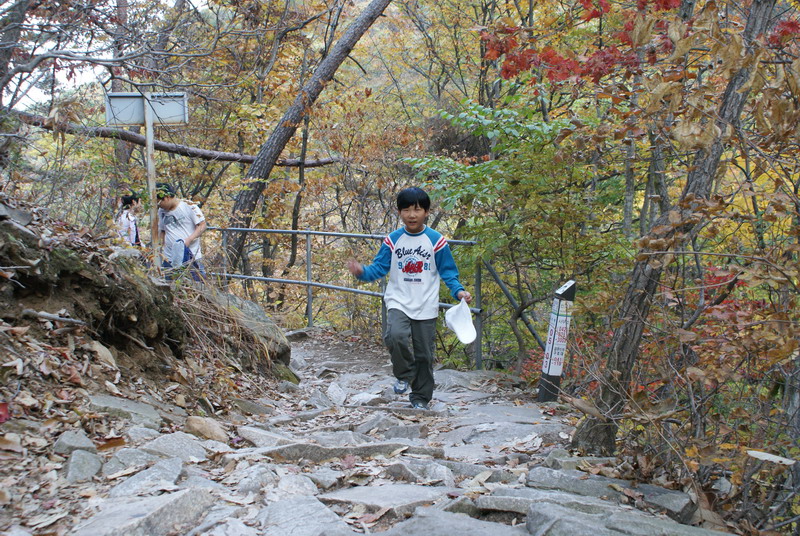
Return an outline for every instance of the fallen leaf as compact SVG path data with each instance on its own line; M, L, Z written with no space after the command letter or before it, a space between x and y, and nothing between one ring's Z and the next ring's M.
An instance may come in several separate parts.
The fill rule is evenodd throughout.
M26 525L34 529L40 529L51 525L62 518L67 516L68 512L61 511L56 513L36 516L26 522Z
M69 384L70 383L77 385L83 385L82 379L78 371L74 366L70 365L66 365L62 367L62 370L67 377L66 380Z
M570 397L562 394L561 398L568 403L580 411L596 418L602 422L607 422L607 418L592 404L582 399Z
M99 446L97 448L98 451L102 451L107 450L113 448L124 446L126 443L124 437L115 437L107 440Z
M624 488L622 491L623 494L637 501L642 499L644 495L643 494L643 493L637 491L629 488Z
M104 383L106 389L111 393L118 396L122 396L122 394L118 388L112 383L109 381L107 379Z
M107 476L107 480L112 480L135 473L143 469L145 465L134 465Z
M221 494L220 498L228 502L235 504L242 505L246 505L251 504L256 501L251 491L244 497L238 497L234 495L225 493Z
M83 346L85 349L95 353L99 361L111 367L116 369L117 365L114 357L109 349L97 341L92 341Z
M395 450L388 455L388 458L392 458L407 450L408 450L409 446L404 446Z
M23 449L19 441L14 438L9 438L10 433L4 437L0 438L0 450L4 450L13 452L22 453Z
M10 419L10 408L8 402L0 402L0 425Z
M384 507L376 512L371 514L367 514L357 519L359 522L369 524L377 522L378 520L390 510L390 507Z
M19 405L28 408L37 408L41 405L39 401L35 398L32 395L29 391L23 390L15 397L14 401Z
M2 367L12 368L12 367L16 368L16 374L20 376L23 374L24 363L21 359L17 358L17 359L4 363Z

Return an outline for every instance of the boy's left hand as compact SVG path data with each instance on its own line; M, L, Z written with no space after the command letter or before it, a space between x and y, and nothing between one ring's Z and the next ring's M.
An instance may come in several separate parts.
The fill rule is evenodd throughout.
M462 290L458 292L457 297L459 300L464 299L467 303L471 303L472 299L472 297L470 293L465 290Z

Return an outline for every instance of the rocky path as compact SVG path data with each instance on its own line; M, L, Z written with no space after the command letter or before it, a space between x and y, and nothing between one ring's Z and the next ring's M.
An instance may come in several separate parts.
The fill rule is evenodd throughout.
M490 372L436 371L436 399L428 412L410 409L407 400L392 393L389 365L383 350L313 332L293 343L293 366L302 380L299 386L284 381L263 399L237 401L242 413L222 418L186 417L179 408L132 401L107 395L92 396L94 411L116 414L126 428L125 446L99 452L81 429L63 433L53 447L53 456L64 463L48 477L65 479L85 496L70 533L76 536L190 535L195 536L333 536L383 532L388 535L537 535L541 536L668 535L720 534L687 525L698 516L690 495L602 476L613 460L573 458L564 449L572 432L573 417L563 405L537 406L527 388L506 376ZM18 536L44 533L48 525L45 517L38 527L15 525L4 534Z

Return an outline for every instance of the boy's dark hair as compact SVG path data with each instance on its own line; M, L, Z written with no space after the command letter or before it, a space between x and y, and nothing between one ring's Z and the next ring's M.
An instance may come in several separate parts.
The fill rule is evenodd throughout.
M134 193L130 194L121 196L122 209L126 209L130 208L132 204L140 199L138 195Z
M160 182L156 184L156 189L155 187L156 195L157 199L162 199L166 197L175 197L175 191L172 185L168 183Z
M409 207L418 206L426 211L430 209L431 201L427 193L419 187L410 187L399 192L397 196L397 209L401 210Z

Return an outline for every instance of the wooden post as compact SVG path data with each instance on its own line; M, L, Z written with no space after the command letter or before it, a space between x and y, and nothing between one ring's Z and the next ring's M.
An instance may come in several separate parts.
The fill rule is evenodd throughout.
M153 260L154 266L158 269L161 265L160 253L158 245L159 238L158 233L157 208L157 200L155 188L155 181L156 175L154 157L154 137L153 112L150 101L151 97L150 91L143 94L144 100L144 117L146 142L145 153L147 180L150 203L150 214L151 244L153 252Z

